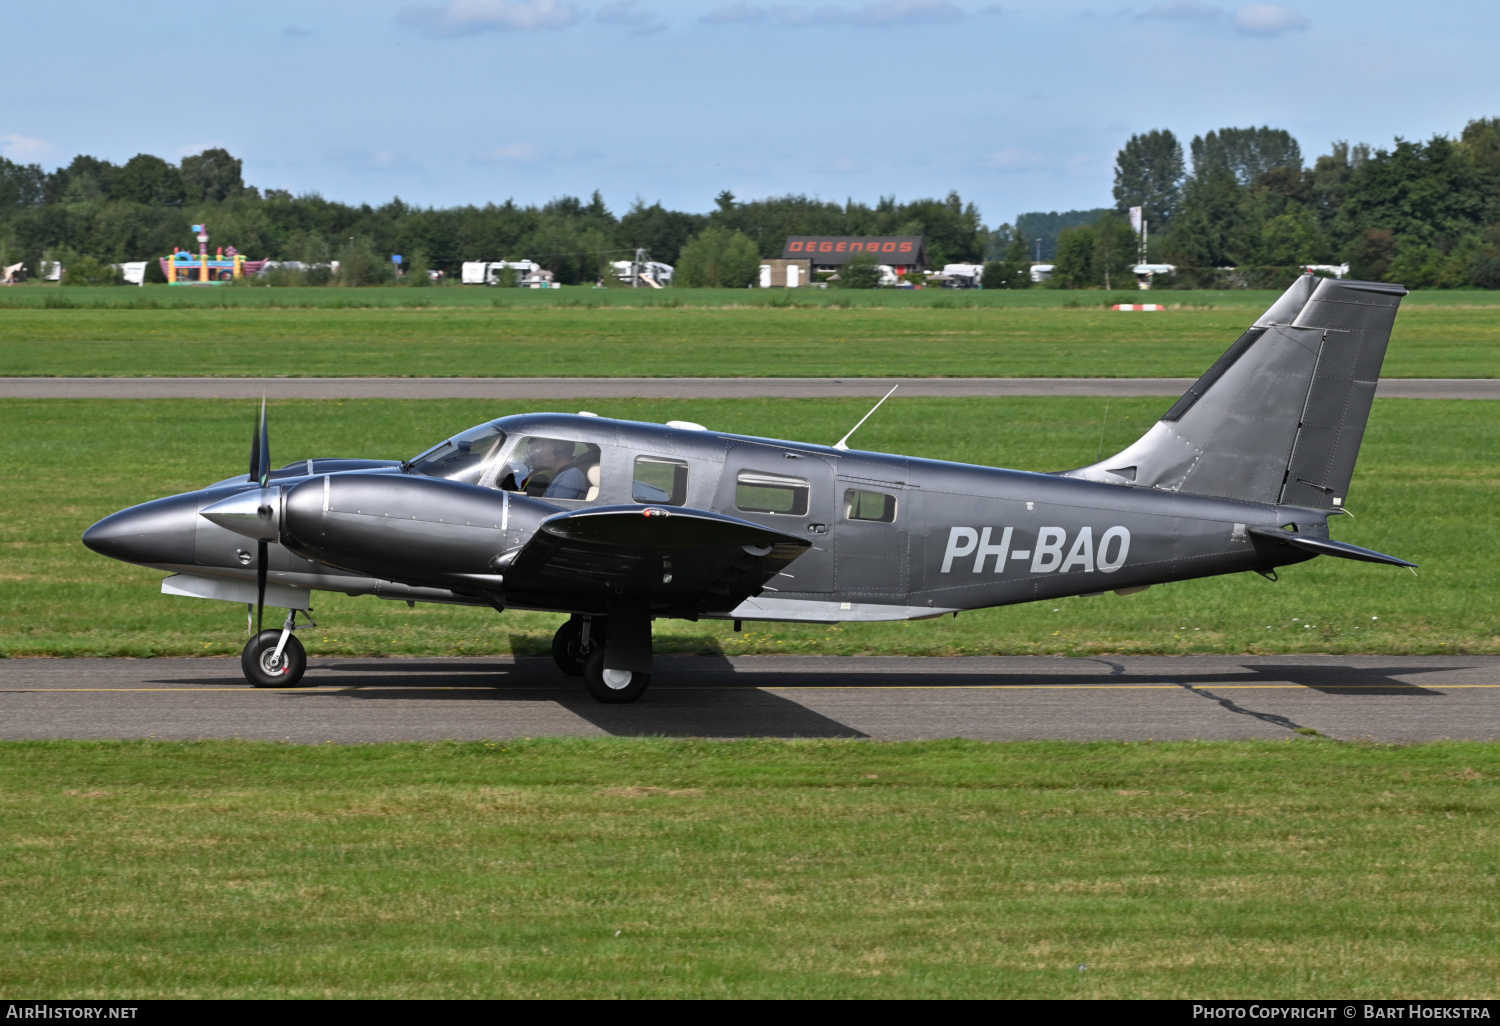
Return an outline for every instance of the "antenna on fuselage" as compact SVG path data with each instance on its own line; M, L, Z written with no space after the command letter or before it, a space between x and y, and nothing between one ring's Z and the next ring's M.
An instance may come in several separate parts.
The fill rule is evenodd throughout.
M877 402L865 416L844 436L832 447L842 451L848 451L847 441L880 406L900 387L898 383Z

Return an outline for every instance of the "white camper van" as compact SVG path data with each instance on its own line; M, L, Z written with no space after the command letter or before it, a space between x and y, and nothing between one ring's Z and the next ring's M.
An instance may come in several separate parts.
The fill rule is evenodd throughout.
M461 268L461 280L462 284L487 285L499 285L504 270L509 269L516 271L515 279L518 284L525 279L535 276L543 270L535 261L522 260L520 261L464 262Z

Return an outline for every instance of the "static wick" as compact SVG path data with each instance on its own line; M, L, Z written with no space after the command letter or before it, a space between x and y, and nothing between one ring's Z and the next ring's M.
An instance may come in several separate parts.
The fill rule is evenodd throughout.
M847 451L847 441L863 424L899 387L899 382L876 403L874 407L843 437L832 447L838 450Z

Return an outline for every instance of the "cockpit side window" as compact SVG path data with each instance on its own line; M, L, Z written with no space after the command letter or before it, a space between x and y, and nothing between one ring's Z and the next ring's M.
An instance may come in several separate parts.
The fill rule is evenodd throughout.
M493 424L485 424L453 437L410 461L407 469L413 473L471 484L478 483L486 460L499 450L505 439L505 433Z
M896 497L890 494L851 489L845 491L845 515L846 519L886 523L894 522L896 515Z
M680 506L686 504L689 466L685 461L663 457L642 455L635 458L632 488L632 500L638 503Z
M507 465L501 468L496 486L505 490L519 492L538 498L573 499L590 501L599 497L601 449L598 445L542 436L523 436L518 441Z

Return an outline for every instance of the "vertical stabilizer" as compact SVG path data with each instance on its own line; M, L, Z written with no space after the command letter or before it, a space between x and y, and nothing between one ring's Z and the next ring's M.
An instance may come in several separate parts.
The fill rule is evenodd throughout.
M1140 440L1113 457L1063 476L1197 494L1333 509L1343 504L1359 450L1403 287L1391 284L1323 279L1306 275L1297 280Z

